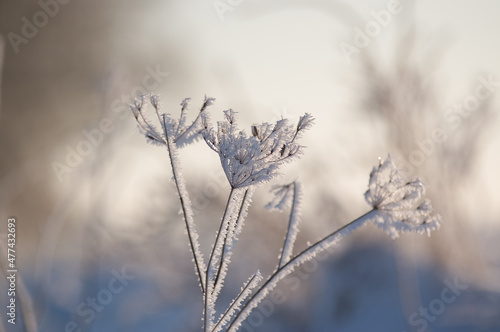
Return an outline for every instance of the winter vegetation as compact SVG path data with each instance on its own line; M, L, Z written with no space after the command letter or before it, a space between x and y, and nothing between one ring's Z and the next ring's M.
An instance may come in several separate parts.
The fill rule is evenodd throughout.
M421 332L500 332L500 208L499 177L500 125L498 96L500 85L499 49L495 43L500 2L416 2L388 3L332 1L182 1L73 1L63 6L61 0L3 2L0 18L0 302L0 332L185 332L206 331L261 332L349 332L372 331ZM11 300L7 229L10 217L17 219L16 325L6 313Z
M224 284L235 246L242 231L252 197L260 185L273 180L279 175L280 167L301 156L304 148L299 142L305 131L313 125L314 119L310 113L303 114L295 125L285 118L272 123L253 124L249 134L238 128L237 113L231 109L224 111L224 120L218 122L216 128L212 125L208 108L214 104L215 98L205 97L193 122L188 125L187 120L190 99L183 99L178 120L168 113L163 113L160 98L156 95L143 95L130 106L141 132L151 144L165 147L168 152L171 168L190 249L203 300L203 332L237 331L248 316L277 285L284 278L302 264L313 259L320 253L336 244L355 230L368 223L373 223L394 238L405 232L425 233L429 235L440 227L442 221L440 215L432 215L431 201L425 198L425 186L421 179L410 180L404 177L389 154L385 160L379 159L379 163L371 172L365 198L371 208L368 212L329 234L300 252L294 254L294 243L299 232L300 208L302 198L301 185L298 181L273 187L274 199L265 207L269 209L290 210L288 225L274 272L265 278L258 270L248 278L224 312L217 313L216 304ZM207 145L218 154L225 175L230 186L230 191L211 250L206 259L201 251L195 218L190 198L181 170L178 148L184 147L202 137ZM148 112L149 104L154 109Z

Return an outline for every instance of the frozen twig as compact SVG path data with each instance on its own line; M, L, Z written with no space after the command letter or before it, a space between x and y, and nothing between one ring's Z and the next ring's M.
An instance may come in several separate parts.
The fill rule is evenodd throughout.
M266 209L283 211L286 208L290 208L290 213L288 225L281 253L280 254L278 268L280 268L289 261L292 256L294 244L299 230L298 226L300 218L300 203L302 195L301 184L295 181L287 185L272 187L275 194L273 201L266 205Z
M169 127L166 121L166 117L164 114L163 119L163 125L165 132L165 136L168 148L170 161L172 166L173 176L179 197L186 228L190 246L193 256L196 272L199 279L202 292L205 292L206 288L206 280L204 279L203 272L205 268L203 260L203 255L200 250L199 242L198 240L199 236L195 228L195 224L193 218L193 213L191 207L191 203L186 189L184 180L179 170L176 147L169 134Z
M182 109L177 131L174 142L179 146L183 146L188 144L200 137L199 132L201 128L201 117L209 106L213 105L215 98L205 96L201 107L195 119L190 126L186 129L184 126L186 119L185 115L189 105L190 98L187 98L181 103Z
M253 188L248 188L250 189L245 189L241 203L236 216L231 222L228 226L228 230L227 235L224 239L224 243L221 255L220 264L216 274L215 281L214 292L219 293L223 285L225 277L227 273L228 266L230 262L233 251L233 247L241 231L247 214L248 208L251 202L251 197L253 193Z
M240 307L242 303L251 293L257 286L262 279L262 276L259 270L257 273L252 276L242 288L240 292L237 296L232 302L224 314L222 314L220 318L212 330L215 332L221 331L225 324L227 324Z
M295 270L295 268L310 260L323 251L339 242L342 239L355 230L374 218L374 210L369 211L369 212L339 229L317 242L300 253L273 273L262 286L258 289L235 317L233 321L229 325L227 331L236 331L251 312L276 286L278 282Z
M215 286L216 278L222 257L223 247L231 221L234 216L233 210L241 198L241 194L240 190L232 188L230 192L223 215L209 259L207 266L206 274L205 278L207 282L206 292L204 302L205 317L204 324L204 331L210 331L212 327L214 311L215 309L215 303L218 293L215 292Z

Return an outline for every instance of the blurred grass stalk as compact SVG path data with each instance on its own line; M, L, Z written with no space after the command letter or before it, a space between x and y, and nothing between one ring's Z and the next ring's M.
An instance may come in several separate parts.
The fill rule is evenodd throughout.
M3 69L4 49L5 49L4 45L4 41L2 35L0 35L0 119L1 117L1 111L2 101L1 97L2 87L2 77ZM5 332L4 323L3 324L3 319L0 319L0 332ZM0 270L4 276L5 277L3 268L3 264L0 259ZM0 246L1 247L3 247L3 245ZM2 243L1 241L0 244Z
M17 290L17 298L20 304L25 328L25 332L38 332L36 318L31 297L20 276L18 273L16 282ZM4 62L5 48L5 42L3 36L0 34L0 117L1 119L2 101L2 79ZM0 247L2 251L2 257L0 260L0 270L5 277L7 276L7 266L4 260L4 254L8 251L3 241L0 242ZM0 332L4 332L6 327L5 326L2 319L2 324L0 324Z
M1 117L2 96L2 84L3 68L4 60L5 48L5 44L4 39L2 35L0 35L0 119Z
M33 307L33 303L30 295L19 273L16 276L16 297L20 304L25 330L27 332L36 332L38 331L35 312ZM7 264L4 253L8 252L7 251L6 242L2 240L0 243L0 248L2 251L2 258L0 258L0 270L5 279L7 276ZM0 332L4 332L7 325L2 318L2 324L0 324Z

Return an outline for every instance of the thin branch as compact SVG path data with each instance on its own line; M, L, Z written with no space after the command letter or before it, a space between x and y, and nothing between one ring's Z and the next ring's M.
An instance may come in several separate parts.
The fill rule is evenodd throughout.
M278 269L284 266L289 260L292 255L293 247L297 236L298 230L297 224L298 220L300 192L300 185L296 182L294 182L290 185L293 185L293 199L290 214L287 231L284 241L281 253L280 253Z
M214 283L214 291L218 284L221 271L223 268L225 257L227 249L227 235L224 239L224 242L221 254L221 258L220 260L219 267L218 267ZM228 235L230 232L229 227L231 226L229 225L227 225L226 232Z
M190 132L195 128L200 118L202 113L206 110L207 106L208 108L214 99L207 98L207 96L199 111L196 117L190 126L179 135L175 140L176 144L179 141ZM180 123L179 121L179 125L180 127Z
M245 191L243 199L242 208L239 212L238 217L235 224L235 229L234 231L236 236L240 234L244 223L244 219L246 218L247 212L250 205L253 194L255 190L255 187L251 186L245 190Z
M177 141L177 139L175 139L176 136L177 138L181 129L181 126L184 114L185 114L185 108L183 107L182 106L181 111L179 117L178 124L176 129L176 133L172 136L174 136L174 141Z
M213 329L214 332L220 331L225 324L229 321L236 312L237 309L246 298L250 295L252 291L262 279L260 271L258 271L245 283L240 292L217 322Z
M198 237L195 227L192 214L188 212L190 204L190 200L186 190L184 181L176 166L177 162L175 153L176 151L175 143L170 139L165 118L164 115L162 128L163 126L166 141L169 153L170 162L172 167L173 177L179 197L190 246L195 264L195 268L200 282L202 293L206 294L206 281L203 274L205 269L203 261L203 256L199 248Z
M158 134L154 128L147 120L147 119L143 113L142 108L138 112L142 119L149 129L149 131L141 124L140 124L143 129L146 130L146 133L150 132L151 133L158 137L154 137L155 139L160 140L165 142L161 136L159 135ZM160 123L162 123L161 120L160 118ZM159 115L158 116L159 118Z
M215 281L212 281L212 275L219 271L214 271L217 264L216 257L217 253L221 250L223 243L227 235L227 230L231 214L229 211L236 189L232 188L230 192L223 215L209 259L207 266L205 280L206 278L206 287L204 303L204 331L211 328L206 324L210 324L212 319L211 300L213 291L215 287Z
M175 139L175 142L179 141L182 138L194 128L202 113L202 111L200 111L195 119L192 124Z
M221 222L216 237L214 245L212 249L211 254L209 260L207 273L207 281L209 276L210 272L213 272L211 266L214 265L213 261L217 247L222 245L221 241L223 240L225 244L228 227L228 221L230 217L228 212L234 193L235 189L232 187L229 195ZM222 233L226 233L223 236ZM223 237L221 239L221 234ZM222 230L226 230L225 232Z
M246 303L235 317L228 327L226 331L236 331L241 324L251 312L276 286L278 282L288 275L293 272L296 267L312 259L318 254L335 244L351 232L367 223L377 212L376 210L371 210L362 216L349 223L307 248L300 253L270 276L269 278Z
M224 264L228 264L230 262L225 262L224 256L227 254L229 259L231 252L228 252L228 247L233 245L234 241L234 237L238 234L235 231L237 227L244 219L243 215L244 209L249 207L248 206L250 197L249 193L249 189L246 189L244 193L242 201L238 212L238 216L234 223L234 227L229 227L232 225L228 225L228 236L225 237L222 251L220 264L217 273L214 284L214 289L217 288L218 282L219 284L219 279L221 272L224 268ZM229 241L229 246L227 245ZM223 280L220 281L223 282Z

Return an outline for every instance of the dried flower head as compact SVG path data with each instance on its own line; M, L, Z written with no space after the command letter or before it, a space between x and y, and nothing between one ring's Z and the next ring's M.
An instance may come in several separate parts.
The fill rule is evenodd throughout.
M375 224L387 232L393 238L399 237L399 232L410 231L421 233L426 232L429 236L431 231L439 228L441 224L442 220L439 215L431 216L432 210L432 206L430 200L424 199L425 191L425 185L419 178L409 181L403 177L399 170L392 161L391 157L389 154L387 158L384 162L380 161L379 165L373 169L370 175L369 188L365 194L366 201L378 212Z
M236 112L230 109L224 112L224 121L218 122L217 131L212 127L206 112L202 116L202 134L207 144L218 153L225 173L230 185L234 188L239 188L265 182L276 176L279 166L291 160L300 154L303 148L295 142L303 130L310 126L313 120L309 113L302 117L297 126L289 125L286 119L279 120L275 124L265 123L251 126L251 136L248 137L244 131L239 131L236 124Z
M175 142L176 146L181 147L186 145L192 142L198 138L201 127L201 116L206 110L216 99L205 96L199 112L197 116L190 126L186 126L186 115L189 108L191 98L185 98L181 103L181 108L180 115L178 120L173 119L170 115L164 113L160 115L161 107L161 102L158 95L150 95L149 100L154 109L162 130L158 130L152 123L146 114L147 104L146 100L148 96L143 95L136 99L130 107L137 122L140 130L146 137L150 143L157 145L167 145L166 133L168 132L169 137Z

